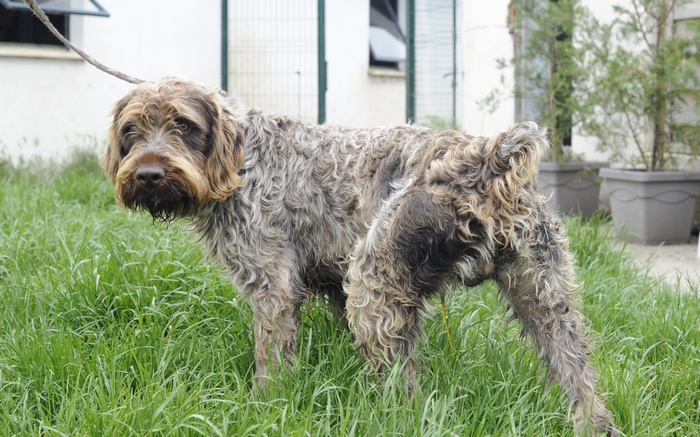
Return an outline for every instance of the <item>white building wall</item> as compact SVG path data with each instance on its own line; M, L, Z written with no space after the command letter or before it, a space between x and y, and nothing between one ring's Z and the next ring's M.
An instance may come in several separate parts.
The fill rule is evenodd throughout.
M510 59L513 55L513 42L508 30L507 22L509 0L492 0L488 1L472 0L463 0L461 11L462 16L459 22L461 26L462 91L462 119L458 125L467 133L479 135L489 135L505 130L513 124L515 103L512 97L513 73L511 69L499 70L497 63L498 59ZM501 90L500 96L493 112L480 104L493 90Z
M326 55L328 76L327 81L327 123L360 126L378 126L399 124L405 122L405 75L394 72L369 68L369 1L326 0Z
M70 149L97 141L100 150L104 147L111 108L133 85L129 84L100 71L64 50L56 48L43 49L0 44L0 152L15 159L39 156L45 159L61 159L66 157ZM101 63L138 78L152 81L168 75L179 75L212 86L220 86L220 1L214 0L193 3L185 0L101 0L100 4L112 14L109 18L76 16L71 17L71 40Z
M497 60L510 60L513 55L513 40L507 26L509 0L492 0L488 2L476 0L462 0L461 33L462 79L462 115L459 125L465 131L473 134L488 135L507 129L514 121L514 108L515 102L513 98L514 74L511 68L498 69ZM572 152L589 160L607 161L608 154L597 150L597 139L583 136L574 129ZM619 4L625 4L627 0L582 0L582 6L587 7L596 18L604 23L609 23L615 17L613 6ZM495 92L495 103L488 105L484 104L486 98Z

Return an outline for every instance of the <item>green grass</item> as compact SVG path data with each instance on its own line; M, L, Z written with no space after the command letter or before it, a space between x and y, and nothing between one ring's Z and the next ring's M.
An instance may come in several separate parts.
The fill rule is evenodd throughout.
M448 297L448 320L457 353L451 351L439 311L426 323L427 339L422 346L422 396L412 400L367 376L366 365L353 348L351 335L316 301L305 310L297 368L281 375L266 395L251 394L253 365L249 310L219 270L203 258L202 250L179 222L168 228L152 225L150 218L115 208L112 189L89 154L59 169L16 168L0 161L0 435L55 436L150 435L395 436L574 436L573 428L567 422L567 404L557 385L545 389L546 374L530 347L521 348L518 325L503 323L503 306L492 284ZM630 436L700 435L700 300L690 293L682 293L633 267L621 249L612 247L604 225L569 220L567 225L585 287L581 295L584 313L589 320L596 349L591 358L601 374L600 385L623 433Z

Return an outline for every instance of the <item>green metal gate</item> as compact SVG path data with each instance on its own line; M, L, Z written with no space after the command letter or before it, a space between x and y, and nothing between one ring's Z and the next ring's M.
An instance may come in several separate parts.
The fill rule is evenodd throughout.
M227 85L230 90L238 95L247 107L258 107L267 112L294 116L310 122L324 123L325 119L325 99L326 89L324 0L229 0L227 16L228 46L227 54L228 78Z
M458 61L459 33L458 29L460 0L407 0L407 63L406 67L407 83L406 118L419 124L426 124L438 127L457 127L459 106L458 97L459 76Z

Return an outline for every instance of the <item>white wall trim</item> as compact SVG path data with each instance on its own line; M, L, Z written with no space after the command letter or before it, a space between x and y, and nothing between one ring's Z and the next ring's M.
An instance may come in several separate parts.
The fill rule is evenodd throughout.
M77 61L82 61L81 57L68 49L63 47L27 44L6 43L8 44L0 44L0 57L11 58L49 59Z

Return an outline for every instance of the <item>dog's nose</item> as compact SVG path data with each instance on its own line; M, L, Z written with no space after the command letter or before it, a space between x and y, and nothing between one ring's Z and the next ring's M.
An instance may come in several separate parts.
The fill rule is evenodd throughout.
M162 167L153 165L145 165L140 167L136 170L135 177L138 182L142 185L146 187L153 187L158 185L164 179L165 175L165 171Z

